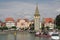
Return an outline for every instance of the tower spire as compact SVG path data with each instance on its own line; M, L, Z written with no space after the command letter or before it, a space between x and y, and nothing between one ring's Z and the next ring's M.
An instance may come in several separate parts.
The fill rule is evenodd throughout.
M38 8L38 2L36 5L36 8L34 16L40 16Z

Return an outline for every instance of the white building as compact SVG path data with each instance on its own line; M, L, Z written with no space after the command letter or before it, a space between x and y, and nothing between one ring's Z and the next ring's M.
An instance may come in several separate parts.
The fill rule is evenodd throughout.
M15 24L15 23L13 18L9 17L8 18L7 17L5 21L6 23L6 27L10 28L16 25Z
M55 28L54 27L54 20L51 18L45 18L44 23L45 21L44 26L44 27L48 27L47 26L51 29Z
M20 29L24 28L28 28L29 26L29 22L25 19L18 19L17 24L17 28L22 28Z
M46 28L47 26L51 29L55 28L54 27L54 23L46 23L44 24Z

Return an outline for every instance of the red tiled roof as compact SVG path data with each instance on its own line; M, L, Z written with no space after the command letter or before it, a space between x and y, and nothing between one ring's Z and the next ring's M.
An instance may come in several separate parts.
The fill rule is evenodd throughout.
M46 23L52 22L53 24L54 20L51 18L45 18L44 21Z
M29 20L27 19L18 19L17 22L19 22L21 20L25 20L25 22L29 22Z
M17 19L17 23L18 22L22 19Z
M27 18L23 19L27 22L29 22L29 19L25 19Z
M9 17L4 20L6 21L13 21L15 20L11 17Z

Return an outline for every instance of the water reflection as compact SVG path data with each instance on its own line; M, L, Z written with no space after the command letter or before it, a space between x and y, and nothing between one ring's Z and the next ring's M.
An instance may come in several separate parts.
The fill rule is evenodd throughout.
M33 34L26 32L19 32L21 33L17 33L16 38L16 40L50 40L46 38L34 37L36 36L32 33ZM1 34L0 36L0 40L15 40L15 38L14 34L9 34L11 33L7 34Z
M14 35L12 34L8 34L7 38L9 39L6 40L14 40Z
M0 40L7 40L7 34L1 34L0 36Z

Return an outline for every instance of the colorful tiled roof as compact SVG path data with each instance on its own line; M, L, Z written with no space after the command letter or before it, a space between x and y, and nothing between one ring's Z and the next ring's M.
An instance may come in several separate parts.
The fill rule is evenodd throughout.
M51 18L45 18L44 21L46 23L52 22L53 24L54 20Z
M15 20L11 17L9 17L4 20L6 21L13 21Z
M29 22L29 20L25 18L24 20L27 22Z

